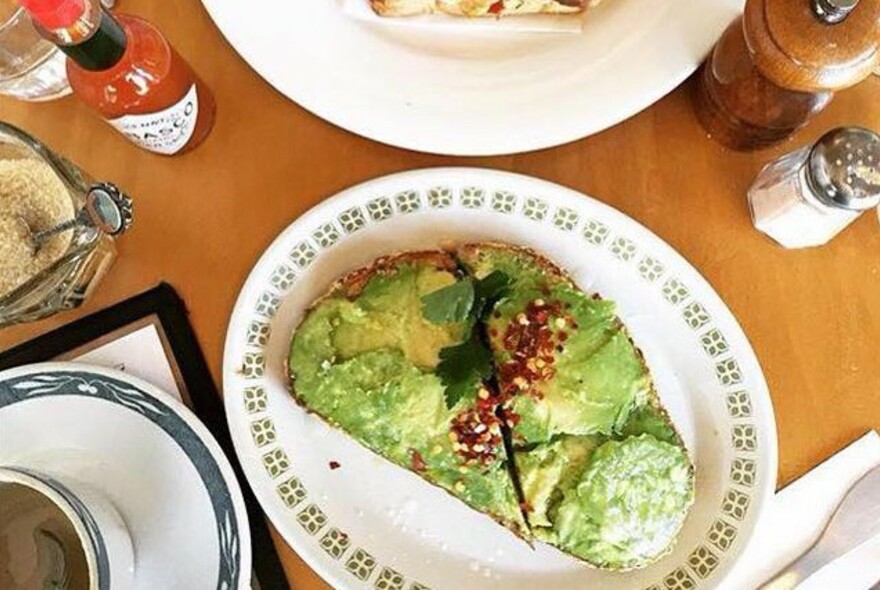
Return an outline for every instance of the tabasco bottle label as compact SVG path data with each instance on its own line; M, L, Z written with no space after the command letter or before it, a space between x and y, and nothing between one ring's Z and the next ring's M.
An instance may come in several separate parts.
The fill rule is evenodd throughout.
M177 103L168 108L154 113L127 115L108 121L111 125L141 147L150 151L165 155L173 155L180 151L188 144L194 133L199 112L199 105L196 86L194 83L185 96Z

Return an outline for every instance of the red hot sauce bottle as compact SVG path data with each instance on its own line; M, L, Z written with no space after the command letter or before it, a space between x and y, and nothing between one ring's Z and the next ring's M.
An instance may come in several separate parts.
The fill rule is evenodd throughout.
M69 82L75 94L130 140L146 150L164 155L176 155L192 149L204 140L212 128L215 116L215 105L213 94L168 42L160 31L143 19L121 14L112 15L103 9L99 0L21 0L22 5L29 12L43 35L58 46L68 57L67 67Z

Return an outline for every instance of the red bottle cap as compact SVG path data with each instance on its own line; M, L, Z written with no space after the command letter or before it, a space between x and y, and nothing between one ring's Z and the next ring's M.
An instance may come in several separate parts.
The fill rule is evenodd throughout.
M20 0L21 4L30 14L32 18L47 30L52 30L68 28L76 22L87 10L86 0Z

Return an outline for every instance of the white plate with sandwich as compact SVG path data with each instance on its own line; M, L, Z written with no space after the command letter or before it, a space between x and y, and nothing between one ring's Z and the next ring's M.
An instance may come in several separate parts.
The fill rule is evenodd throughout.
M538 9L571 11L528 18L569 19L580 22L573 34L568 26L561 32L516 31L507 26L523 16L453 17L465 22L495 23L499 27L408 26L421 16L381 16L370 22L350 17L342 8L353 0L288 1L262 0L258 6L238 0L202 0L228 41L265 80L304 108L334 124L365 137L391 145L431 153L466 156L512 154L556 146L597 133L643 110L676 87L697 68L725 27L741 10L743 0L603 0L596 6L587 6L588 0L562 0L525 3ZM466 6L479 12L508 12L524 2L520 0L477 0L442 1L448 12ZM433 8L434 0L385 0L375 3L380 10L394 14Z
M708 283L660 238L614 209L560 186L522 176L477 169L435 169L398 174L353 187L313 208L284 231L259 260L242 290L229 324L224 363L225 407L237 453L261 505L287 543L335 589L531 590L535 588L573 588L693 590L719 588L752 536L758 518L774 492L777 460L773 411L761 369L740 326ZM608 356L577 343L594 320L566 319L538 366L556 367L533 407L518 392L500 430L510 435L510 449L492 441L471 444L459 418L497 398L464 386L456 400L450 398L453 389L429 352L442 344L441 362L460 335L447 337L422 321L412 293L432 294L443 284L455 287L484 276L469 260L467 244L507 243L506 252L528 247L563 269L577 288L571 305L598 309L611 302L650 371L658 400L678 434L645 428L638 386L626 386L609 406L609 387L645 381L631 349L616 323L598 343ZM594 475L615 479L627 462L603 459L622 446L645 442L674 454L685 448L694 479L670 476L689 472L676 468L657 478L646 473L667 462L657 457L639 462L634 484L619 486L647 514L668 505L675 516L656 536L629 507L620 512L627 527L607 526L595 534L591 522L611 523L604 507L592 506ZM514 286L503 300L517 306L521 294L536 307L515 325L541 326L540 311L561 297L554 285L545 293L541 282L539 298ZM502 324L485 319L490 346L509 335L508 308L481 307ZM421 264L416 283L408 282L417 260L444 261L446 271L457 268L450 255L461 264L458 284ZM518 381L496 358L494 372L499 388ZM379 256L405 255L403 266L376 266ZM594 448L580 434L611 433ZM638 550L640 557L621 564L617 550ZM572 469L555 470L556 460L566 457ZM550 407L551 400L588 400ZM565 376L573 368L584 373L576 381ZM649 442L644 433L674 446ZM395 375L412 375L398 387ZM583 441L585 454L570 454ZM622 426L592 428L621 420ZM412 372L403 358L418 363Z

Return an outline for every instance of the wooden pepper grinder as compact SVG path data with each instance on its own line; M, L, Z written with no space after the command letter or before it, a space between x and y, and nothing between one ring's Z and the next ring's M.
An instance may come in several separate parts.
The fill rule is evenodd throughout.
M747 0L744 13L725 32L704 66L699 79L696 100L696 112L702 124L714 139L733 149L748 150L766 147L789 136L827 106L836 91L856 84L866 78L880 63L880 0Z

